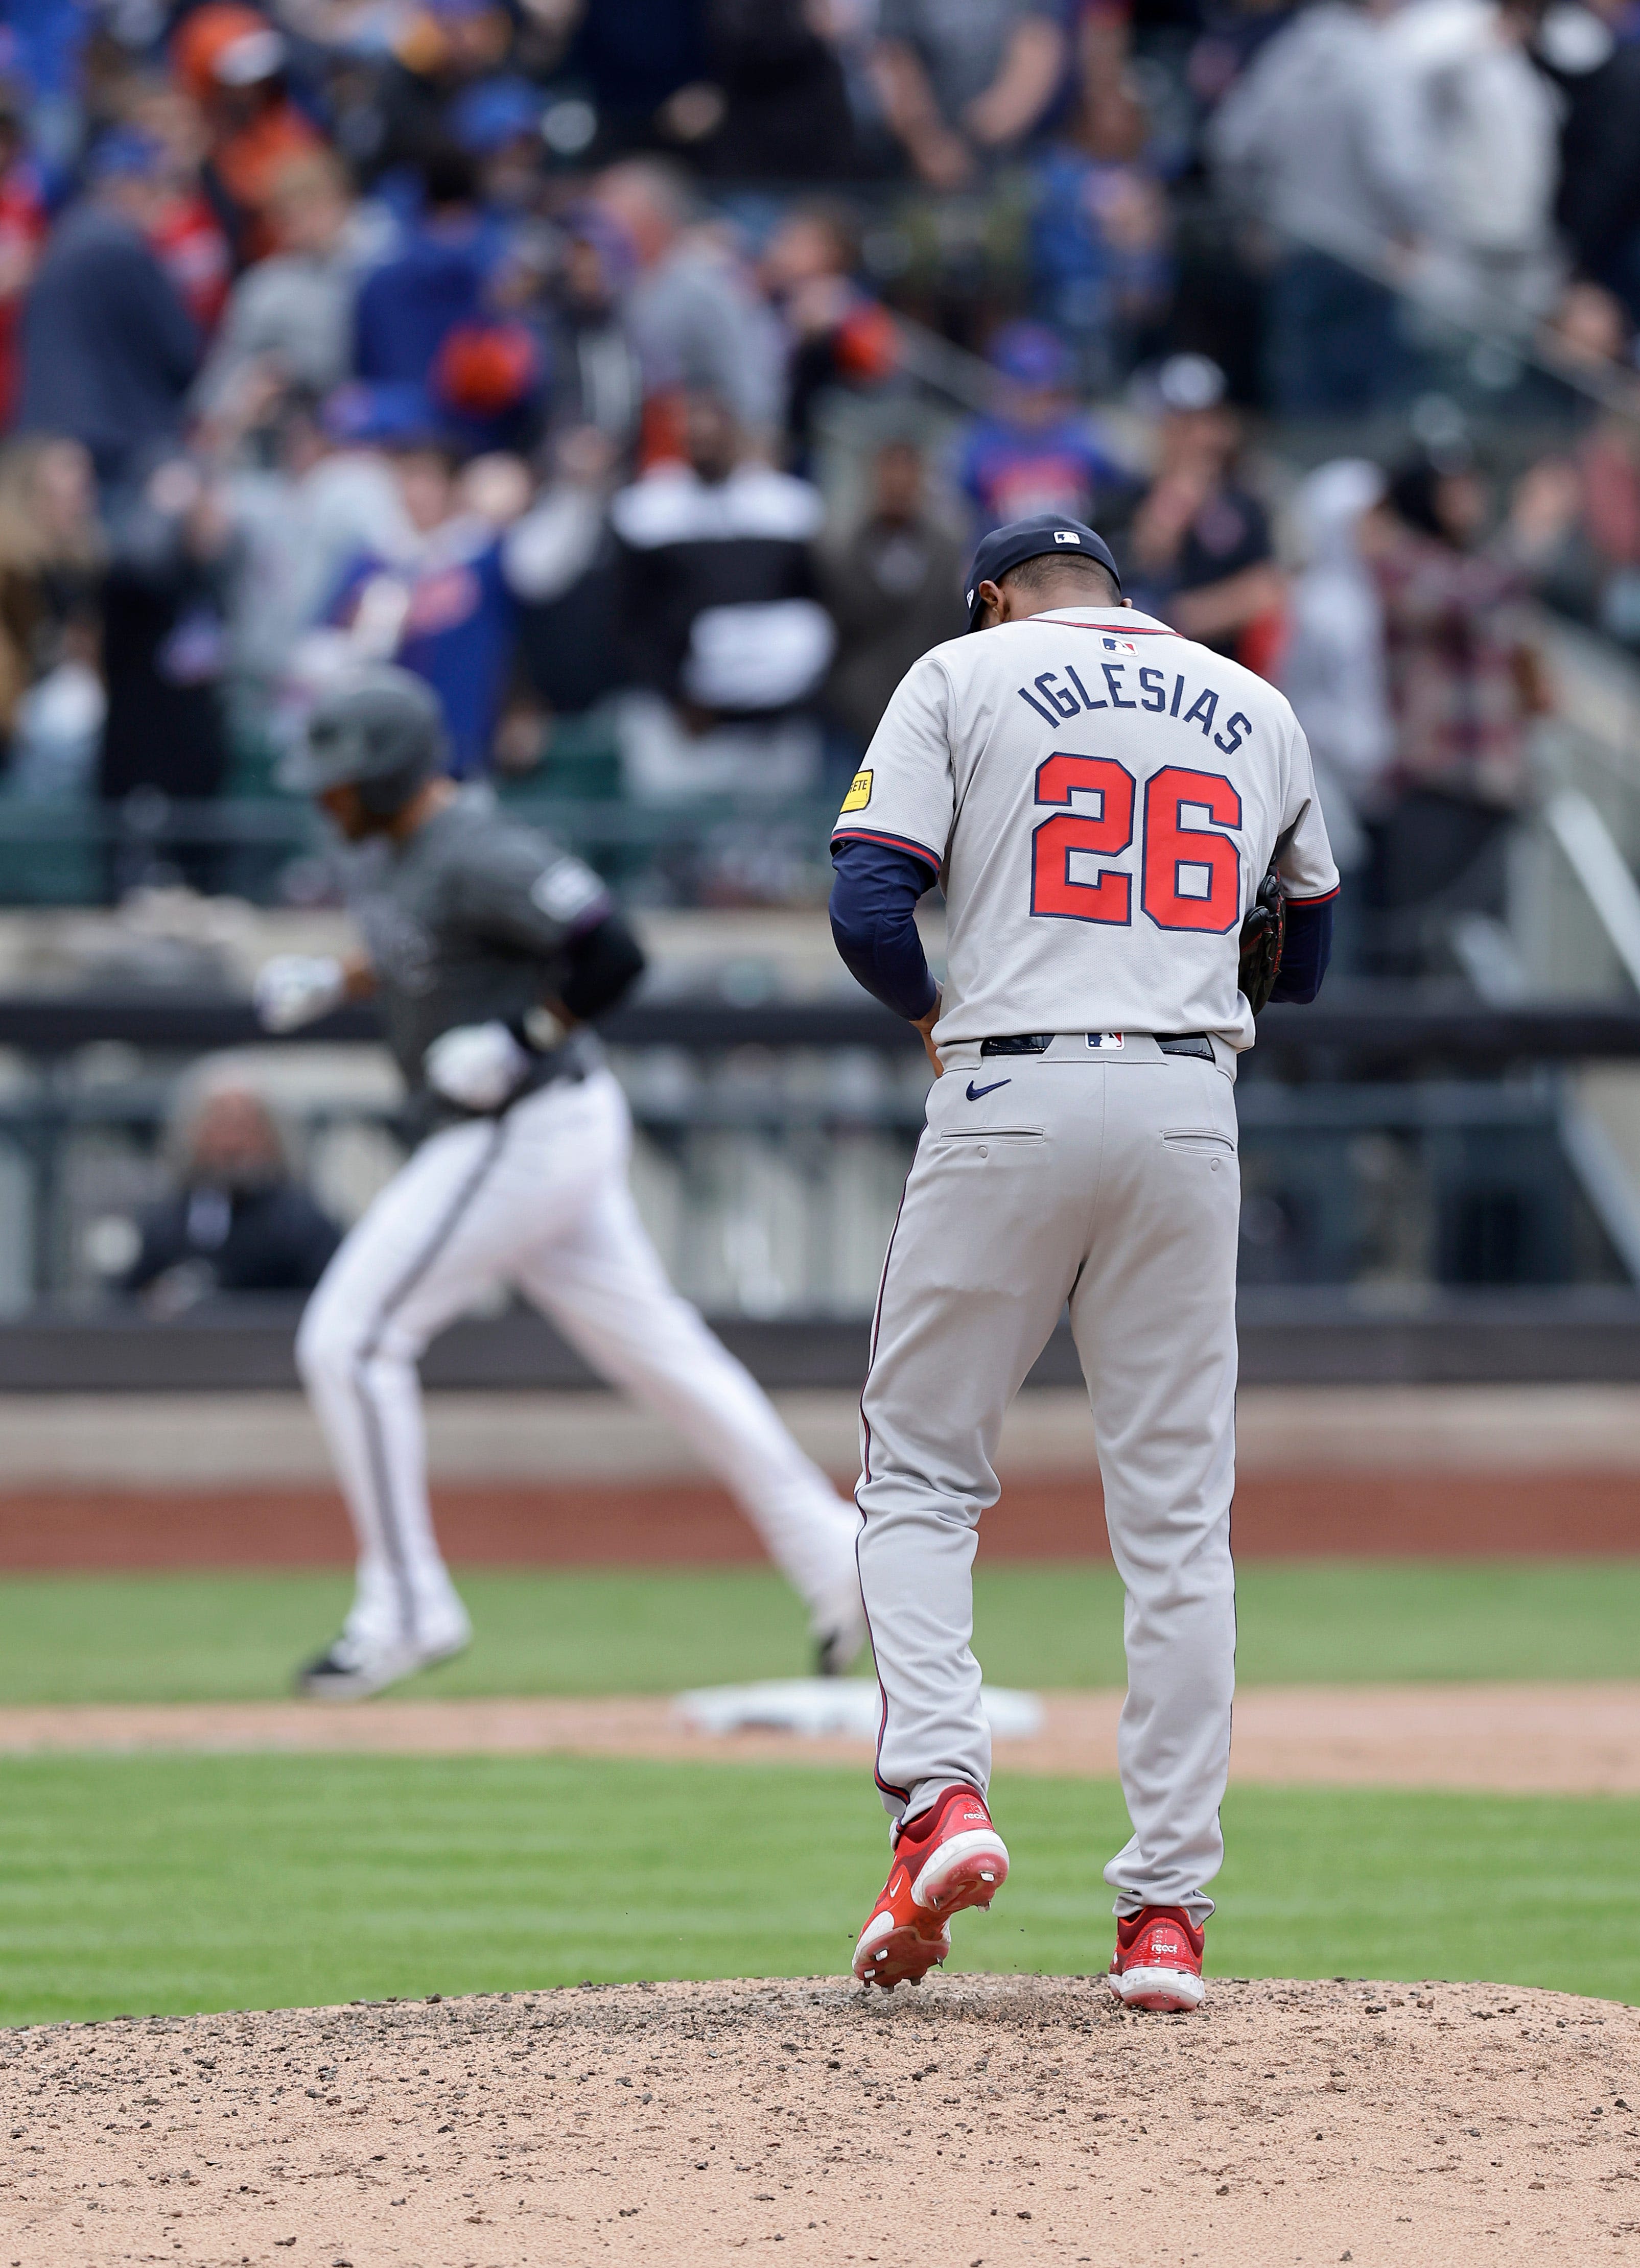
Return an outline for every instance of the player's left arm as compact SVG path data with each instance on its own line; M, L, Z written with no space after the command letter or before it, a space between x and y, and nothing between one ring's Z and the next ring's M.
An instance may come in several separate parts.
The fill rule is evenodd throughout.
M566 946L563 957L565 974L545 1005L569 1025L589 1022L612 1010L634 985L647 964L643 947L623 914L612 907L594 925L579 932Z
M875 842L843 840L833 849L834 879L830 902L831 926L839 956L861 986L899 1016L919 1025L937 1002L937 989L927 962L914 917L916 904L937 880L934 870L920 858Z
M1285 900L1285 932L1279 968L1269 997L1272 1001L1306 1005L1317 998L1330 959L1339 879L1317 792L1308 742L1294 719L1287 765L1288 786L1276 863Z

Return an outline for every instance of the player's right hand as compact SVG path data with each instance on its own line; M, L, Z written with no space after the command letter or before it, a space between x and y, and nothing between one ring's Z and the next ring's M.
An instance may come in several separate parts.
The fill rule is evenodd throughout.
M423 1063L428 1082L434 1092L463 1108L482 1113L498 1110L513 1097L530 1068L532 1057L505 1022L494 1020L476 1025L455 1027L440 1035L426 1050Z
M943 1012L942 988L936 985L934 1002L925 1016L916 1020L915 1027L921 1035L926 1053L937 1078L943 1076L943 1065L934 1042L933 1032Z
M342 962L334 957L285 954L270 959L257 974L253 990L253 1004L260 1024L270 1033L288 1033L320 1018L341 1005L346 995L346 975Z

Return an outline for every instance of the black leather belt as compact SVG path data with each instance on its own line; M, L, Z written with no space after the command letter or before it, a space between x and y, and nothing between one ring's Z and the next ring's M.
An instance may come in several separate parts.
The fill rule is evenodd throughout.
M980 1042L981 1057L1037 1055L1046 1053L1056 1034L1036 1034L989 1038ZM1156 1044L1164 1054L1197 1057L1211 1062L1215 1060L1210 1037L1203 1032L1156 1037Z

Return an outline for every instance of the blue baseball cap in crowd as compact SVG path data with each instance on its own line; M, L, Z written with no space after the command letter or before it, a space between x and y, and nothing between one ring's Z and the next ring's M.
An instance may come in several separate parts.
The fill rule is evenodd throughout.
M527 82L515 77L499 77L480 81L467 89L456 100L448 117L451 128L461 146L475 157L491 157L518 138L538 134L544 105L541 94Z
M1044 324L1021 320L1006 325L992 341L988 357L994 370L1017 385L1030 388L1062 388L1069 383L1072 371L1070 351L1057 332Z
M1005 573L1031 559L1049 555L1091 558L1110 574L1119 597L1123 586L1114 556L1104 539L1084 523L1051 514L1038 514L1008 524L987 534L978 546L969 573L965 599L969 610L969 631L979 630L981 604L978 594L982 581L999 581Z
M119 127L101 136L86 162L86 174L94 183L116 179L153 179L164 173L169 155L159 139L135 128Z
M336 389L324 400L319 421L329 438L344 445L383 448L447 446L450 438L441 416L425 386L413 381L378 382L351 381Z

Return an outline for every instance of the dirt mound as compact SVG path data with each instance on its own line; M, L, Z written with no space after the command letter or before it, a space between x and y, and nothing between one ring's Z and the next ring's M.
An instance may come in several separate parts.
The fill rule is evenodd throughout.
M320 2268L503 2268L599 2261L714 2262L775 2242L811 2263L1578 2263L1640 2252L1640 2010L1513 1987L1214 1982L1206 2010L1187 2018L1124 2014L1094 1980L946 1977L883 1999L835 1981L569 1989L455 2001L43 2028L0 2035L0 2088L11 2140L0 2184L3 2259L29 2268L149 2260Z

